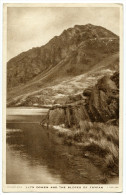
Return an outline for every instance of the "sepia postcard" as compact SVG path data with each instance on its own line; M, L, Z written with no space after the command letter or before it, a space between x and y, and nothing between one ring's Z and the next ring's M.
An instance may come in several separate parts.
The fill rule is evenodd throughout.
M3 11L3 114L3 192L122 192L123 154L122 156L123 145L122 141L123 125L123 102L122 98L123 88L123 5L115 3L111 4L104 3L100 4L79 4L75 3L71 4L32 4L11 3L4 4Z

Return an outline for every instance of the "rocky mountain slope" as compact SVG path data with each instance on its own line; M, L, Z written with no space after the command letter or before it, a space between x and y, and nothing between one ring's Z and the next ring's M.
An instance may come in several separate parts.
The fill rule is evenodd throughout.
M48 99L51 91L55 91L54 88L61 84L63 87L66 83L63 82L71 83L71 79L74 79L75 83L80 74L84 81L84 75L94 71L96 72L97 68L101 69L108 70L114 71L115 68L118 68L119 60L118 54L119 50L119 37L105 28L88 24L86 25L76 25L72 28L66 30L59 36L57 36L52 39L45 45L41 47L37 48L33 48L26 52L24 52L12 59L7 63L7 97L8 105L22 105L23 100L23 104L30 105L26 102L31 102L32 106L37 101L29 101L28 99L30 96L30 100L37 96L37 95L42 97L38 99L45 99L44 94L49 94L47 98ZM75 87L72 93L76 93L80 92L75 84ZM42 104L43 100L42 101L38 100L37 104ZM49 100L45 104L51 103ZM55 92L52 96L56 96ZM67 92L65 95L70 95ZM53 101L54 102L56 98L54 98Z

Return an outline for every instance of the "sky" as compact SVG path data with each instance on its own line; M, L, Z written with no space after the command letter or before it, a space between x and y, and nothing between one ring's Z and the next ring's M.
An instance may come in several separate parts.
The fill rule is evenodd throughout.
M66 29L74 26L75 25L84 25L89 23L95 25L102 26L113 32L119 36L119 27L120 15L118 7L84 7L8 7L7 10L7 58L8 60L14 57L24 51L31 49L33 47L37 47L41 46L45 44L52 38L59 35Z

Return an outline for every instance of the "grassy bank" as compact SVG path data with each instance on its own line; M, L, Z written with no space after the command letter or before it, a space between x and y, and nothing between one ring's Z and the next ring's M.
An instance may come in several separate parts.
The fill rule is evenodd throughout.
M108 125L103 123L93 123L85 121L81 121L80 124L80 128L78 129L74 129L70 131L59 131L58 134L59 137L62 137L65 144L72 145L72 144L77 145L81 147L83 152L83 156L90 159L95 165L100 167L102 170L104 174L109 176L111 175L118 176L119 147L119 130L117 126Z

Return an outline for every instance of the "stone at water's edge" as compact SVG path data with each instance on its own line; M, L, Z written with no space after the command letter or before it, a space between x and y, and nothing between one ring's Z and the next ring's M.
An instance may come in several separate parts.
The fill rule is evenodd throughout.
M105 76L97 82L97 84L91 89L87 89L82 93L86 96L85 100L82 96L82 99L78 101L73 101L72 103L64 105L55 106L50 109L47 115L45 122L51 125L58 125L65 124L66 127L72 127L74 126L79 127L80 125L80 121L84 121L85 120L93 122L105 122L114 123L114 125L118 125L119 111L119 73L115 72L111 77Z
M63 124L65 120L65 113L64 109L59 108L55 108L57 109L51 110L49 112L49 124L52 125L56 125Z

